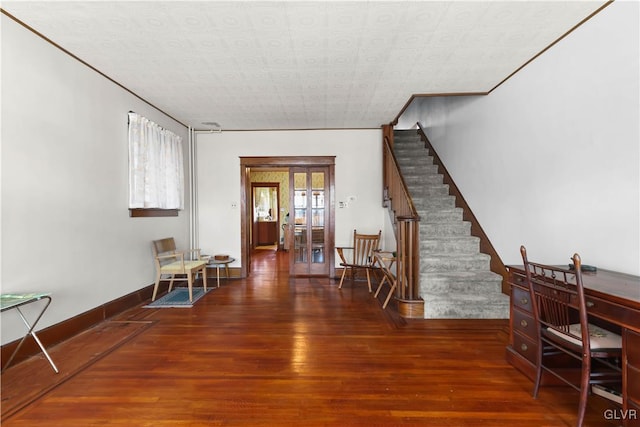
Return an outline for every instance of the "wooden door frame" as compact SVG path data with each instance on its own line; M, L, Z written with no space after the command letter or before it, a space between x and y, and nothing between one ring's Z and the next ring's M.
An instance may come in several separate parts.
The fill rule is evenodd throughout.
M261 188L276 188L276 195L277 210L276 215L278 219L276 220L277 225L278 237L280 234L280 229L281 215L279 210L280 208L280 183L276 182L251 182L250 202L251 210L251 227L255 227L256 219L254 216L254 212L253 207L255 204L254 196L256 187ZM250 241L251 247L255 249L256 245L256 239L252 231ZM279 238L278 241L279 244Z
M240 166L241 179L240 192L241 238L241 277L247 277L250 273L251 255L250 232L252 211L251 202L251 181L250 172L251 168L268 167L292 167L301 166L305 167L322 166L327 166L329 170L329 198L328 202L329 214L329 239L327 243L329 270L329 277L335 277L335 241L334 237L335 229L335 156L283 156L281 157L240 157L241 168Z

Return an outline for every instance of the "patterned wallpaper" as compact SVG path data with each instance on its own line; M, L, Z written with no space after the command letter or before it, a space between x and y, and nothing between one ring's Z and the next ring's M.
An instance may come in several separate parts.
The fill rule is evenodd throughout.
M312 174L312 189L324 189L324 173L314 172ZM295 173L294 176L294 185L296 189L302 189L306 188L306 174L302 173Z
M259 171L251 171L251 176L250 178L252 183L261 182L276 182L280 184L279 203L280 211L278 229L281 230L281 225L285 215L289 212L289 172Z

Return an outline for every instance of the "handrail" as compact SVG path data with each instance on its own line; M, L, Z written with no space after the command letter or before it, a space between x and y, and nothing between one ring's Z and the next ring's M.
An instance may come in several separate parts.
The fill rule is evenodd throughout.
M396 289L396 300L398 301L400 314L406 317L422 317L423 308L423 302L419 295L419 268L420 264L419 243L419 216L401 173L396 159L392 149L393 143L393 133L392 126L387 125L383 127L383 206L387 207L395 228L397 247L397 275L398 285ZM416 309L418 303L421 307Z
M396 159L392 149L393 141L393 134L389 136L384 136L383 147L383 186L384 190L383 195L383 206L390 208L396 218L400 216L420 219L401 173Z

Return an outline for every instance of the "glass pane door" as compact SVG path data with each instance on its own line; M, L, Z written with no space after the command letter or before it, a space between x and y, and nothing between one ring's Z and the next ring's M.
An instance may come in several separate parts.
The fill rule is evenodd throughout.
M294 216L293 223L289 226L293 228L293 237L292 250L290 256L290 275L325 275L329 274L327 251L327 238L328 210L326 205L328 190L327 168L291 168L290 187L293 188L291 204L294 208Z
M325 195L324 172L311 172L311 179L312 186L311 195L311 257L312 264L323 264L325 257Z
M295 264L306 264L308 261L307 228L307 203L308 199L307 182L307 172L297 172L293 173L294 187L294 200L293 204L294 208L294 234L293 255Z

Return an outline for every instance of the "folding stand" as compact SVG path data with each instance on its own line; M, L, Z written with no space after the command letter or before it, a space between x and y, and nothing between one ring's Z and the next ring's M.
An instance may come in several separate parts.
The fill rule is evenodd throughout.
M17 310L28 331L21 340L2 370L3 371L9 366L29 335L33 337L55 372L59 372L56 366L43 345L37 336L34 330L38 322L41 318L51 302L50 294L46 293L27 293L23 294L0 294L0 312L4 312L13 309ZM46 303L33 323L30 325L26 318L20 309L21 306L36 302L43 299L47 299Z

